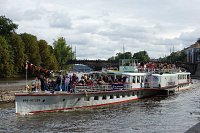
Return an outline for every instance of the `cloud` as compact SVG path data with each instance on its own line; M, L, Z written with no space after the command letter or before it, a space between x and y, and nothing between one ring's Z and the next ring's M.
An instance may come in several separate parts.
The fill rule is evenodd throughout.
M69 18L68 14L60 13L56 13L58 12L54 13L50 16L49 21L50 19L50 26L54 28L59 28L70 29L71 27L72 26L70 16Z
M9 18L19 25L18 33L22 33L27 32L36 35L40 39L45 39L50 44L59 37L65 37L68 44L72 46L74 50L76 49L78 59L107 59L112 56L116 55L116 53L123 51L123 45L125 45L125 51L134 53L143 50L147 51L151 58L158 58L169 54L170 49L174 48L175 51L180 50L194 43L200 35L199 24L200 16L198 15L200 2L199 0L166 0L162 1L152 0L106 0L97 1L85 0L84 1L78 0L67 0L69 1L61 0L55 1L51 0L47 1L36 0L32 1L22 0L6 0L4 1L0 0L0 15L4 15Z

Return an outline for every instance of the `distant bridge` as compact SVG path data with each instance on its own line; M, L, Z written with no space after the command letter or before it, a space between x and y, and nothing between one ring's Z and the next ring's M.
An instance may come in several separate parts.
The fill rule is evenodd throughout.
M177 66L185 69L188 71L193 75L194 75L197 70L197 68L198 64L196 63L182 63L178 62L174 64Z
M69 64L83 64L88 66L94 70L102 70L102 67L119 67L119 61L115 61L101 60L70 60L66 63ZM179 67L183 68L190 72L192 73L190 74L195 74L195 73L197 69L197 65L199 64L194 63L190 63L176 62L175 65Z

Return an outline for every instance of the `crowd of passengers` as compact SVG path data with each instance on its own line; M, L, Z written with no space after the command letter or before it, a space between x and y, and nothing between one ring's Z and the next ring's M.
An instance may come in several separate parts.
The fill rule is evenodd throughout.
M162 70L176 70L180 71L179 69L181 68L177 68L175 64L163 63L155 63L153 62L145 63L142 62L140 63L135 64L140 72L147 72L151 71L156 72L160 72Z
M42 76L44 75L37 76L32 82L32 83L31 87L32 91L40 91L38 90L45 91L51 91L49 90L56 91L62 91L73 92L76 85L88 85L86 86L97 85L109 84L118 83L122 83L126 82L126 77L116 76L116 78L112 77L114 76L106 75L100 75L98 76L94 74L83 74L80 79L78 77L74 72L73 75L67 75L69 74L62 75L60 72L56 80L50 79L47 77ZM177 69L175 65L174 64L160 63L153 63L149 62L151 63L137 63L136 65L140 72L146 72L151 70L152 71L157 72L157 70L166 69Z
M117 83L123 83L126 81L126 77L117 76L114 80L114 77L109 75L98 75L98 76L95 74L84 74L79 78L74 72L73 75L67 75L69 74L62 75L60 72L59 74L56 79L57 80L49 79L47 78L42 75L38 76L32 81L31 90L34 91L55 91L62 91L73 92L76 85L80 85L79 86L83 85L87 86L98 85L103 85Z

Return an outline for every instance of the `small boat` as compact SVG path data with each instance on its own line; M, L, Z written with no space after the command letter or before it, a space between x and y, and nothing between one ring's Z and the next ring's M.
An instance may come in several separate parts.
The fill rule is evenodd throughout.
M125 102L158 95L168 95L173 94L181 90L188 89L191 83L190 72L182 72L176 69L161 69L157 70L152 67L147 68L139 67L136 62L136 60L129 59L124 59L119 61L121 62L118 70L109 70L104 68L102 72L98 72L98 75L102 76L103 75L112 79L112 82L108 82L94 83L89 85L83 84L74 84L73 92L59 91L55 91L23 92L15 93L15 100L16 114L33 114L43 112L51 112L72 110L76 109L96 107ZM94 75L96 73L89 73Z

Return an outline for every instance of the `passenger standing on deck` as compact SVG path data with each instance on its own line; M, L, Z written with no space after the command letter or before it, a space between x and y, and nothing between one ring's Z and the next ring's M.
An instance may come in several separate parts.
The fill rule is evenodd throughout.
M44 77L44 89L48 91L49 89L48 82L48 78L46 77Z
M65 79L66 83L66 91L70 91L69 88L70 80L70 76L69 78L68 74L66 74L66 81Z
M37 76L35 79L35 91L38 92L40 88L40 81Z
M62 91L61 84L62 86L62 82L61 73L60 71L59 75L56 80L56 91Z
M73 73L72 78L72 86L71 91L74 91L76 83L77 83L78 79L78 78L75 73Z
M44 78L41 74L39 78L41 85L41 91L45 91L44 86L45 88L44 83Z
M72 84L72 77L73 76L69 75L69 84L68 88L69 86L68 91L71 92Z
M62 91L66 91L66 79L65 75L63 75L62 82Z

